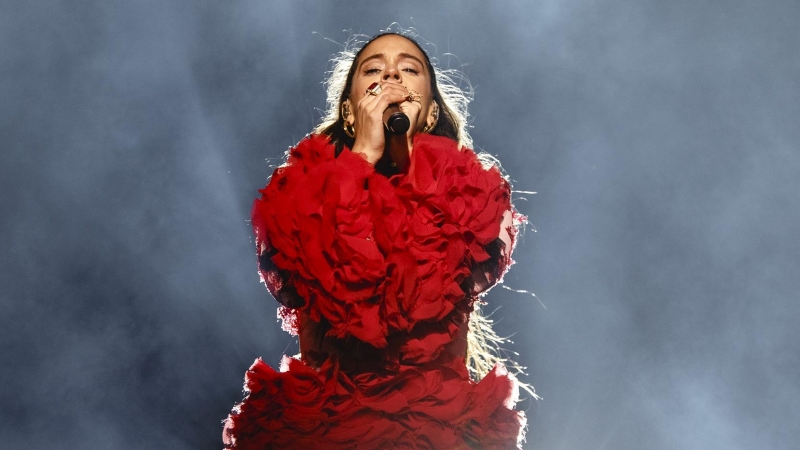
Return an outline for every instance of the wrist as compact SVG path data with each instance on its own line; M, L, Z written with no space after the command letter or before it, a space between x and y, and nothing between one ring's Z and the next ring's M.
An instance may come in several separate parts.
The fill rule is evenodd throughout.
M377 150L369 148L365 145L361 145L357 142L353 145L352 152L358 154L363 155L370 164L374 166L381 158L383 153L382 151Z

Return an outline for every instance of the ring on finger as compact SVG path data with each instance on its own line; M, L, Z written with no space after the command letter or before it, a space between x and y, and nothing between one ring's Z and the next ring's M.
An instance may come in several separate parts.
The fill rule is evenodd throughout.
M406 96L406 100L410 102L420 102L421 100L421 96L417 91L413 90L408 90L408 94Z
M376 82L374 82L367 88L366 93L373 96L377 96L381 91L382 89L380 84Z

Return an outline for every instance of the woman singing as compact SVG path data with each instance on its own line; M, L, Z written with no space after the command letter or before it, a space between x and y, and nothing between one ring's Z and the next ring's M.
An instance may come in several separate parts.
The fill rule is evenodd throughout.
M289 152L287 162L276 170L253 207L252 217L261 274L270 292L283 305L278 309L286 330L299 335L300 356L284 357L279 373L258 359L246 373L246 396L225 421L224 444L229 449L516 449L522 440L526 417L512 408L518 397L518 383L502 364L490 365L479 347L482 328L488 323L473 312L481 295L501 278L510 264L515 234L524 217L517 215L510 202L510 186L496 166L478 159L466 130L466 98L444 74L437 74L427 55L413 39L390 32L373 38L355 54L345 52L338 58L328 83L328 113L321 125Z

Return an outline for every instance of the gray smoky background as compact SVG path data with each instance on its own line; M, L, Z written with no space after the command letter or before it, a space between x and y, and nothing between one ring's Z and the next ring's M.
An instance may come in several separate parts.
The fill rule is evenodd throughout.
M393 23L416 28L444 67L461 68L474 86L472 133L477 147L498 156L515 185L517 207L530 218L505 285L537 296L495 287L486 298L501 335L514 335L510 345L543 400L521 402L529 418L526 449L791 449L800 443L800 243L800 3L795 0L609 0L336 2L332 1L1 1L0 6L0 321L0 448L221 449L221 422L242 395L243 374L257 356L276 367L281 354L297 352L297 341L279 329L274 302L258 279L249 218L250 205L287 148L313 129L324 105L323 79L331 56L352 33L374 34Z

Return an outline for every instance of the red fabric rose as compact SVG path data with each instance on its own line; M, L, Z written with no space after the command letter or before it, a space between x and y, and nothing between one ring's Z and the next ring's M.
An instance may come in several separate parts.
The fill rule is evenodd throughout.
M409 236L407 245L416 262L415 292L404 305L412 325L422 321L438 321L451 312L457 303L464 300L464 292L460 285L470 276L473 263L488 260L489 256L484 247L499 236L503 214L511 208L509 185L495 167L485 169L470 149L459 150L455 142L446 138L423 134L415 138L411 165L408 175L393 178L397 194L409 210Z
M516 449L525 423L524 414L509 409L508 399L516 396L516 383L499 365L479 383L470 382L462 361L453 367L439 366L404 367L399 372L386 375L371 373L360 374L352 378L339 371L335 361L329 361L317 372L298 360L285 357L281 373L275 372L258 359L248 372L246 382L248 395L226 421L224 434L226 448L245 449L288 449L303 448L326 449L372 449L395 448L426 449Z

